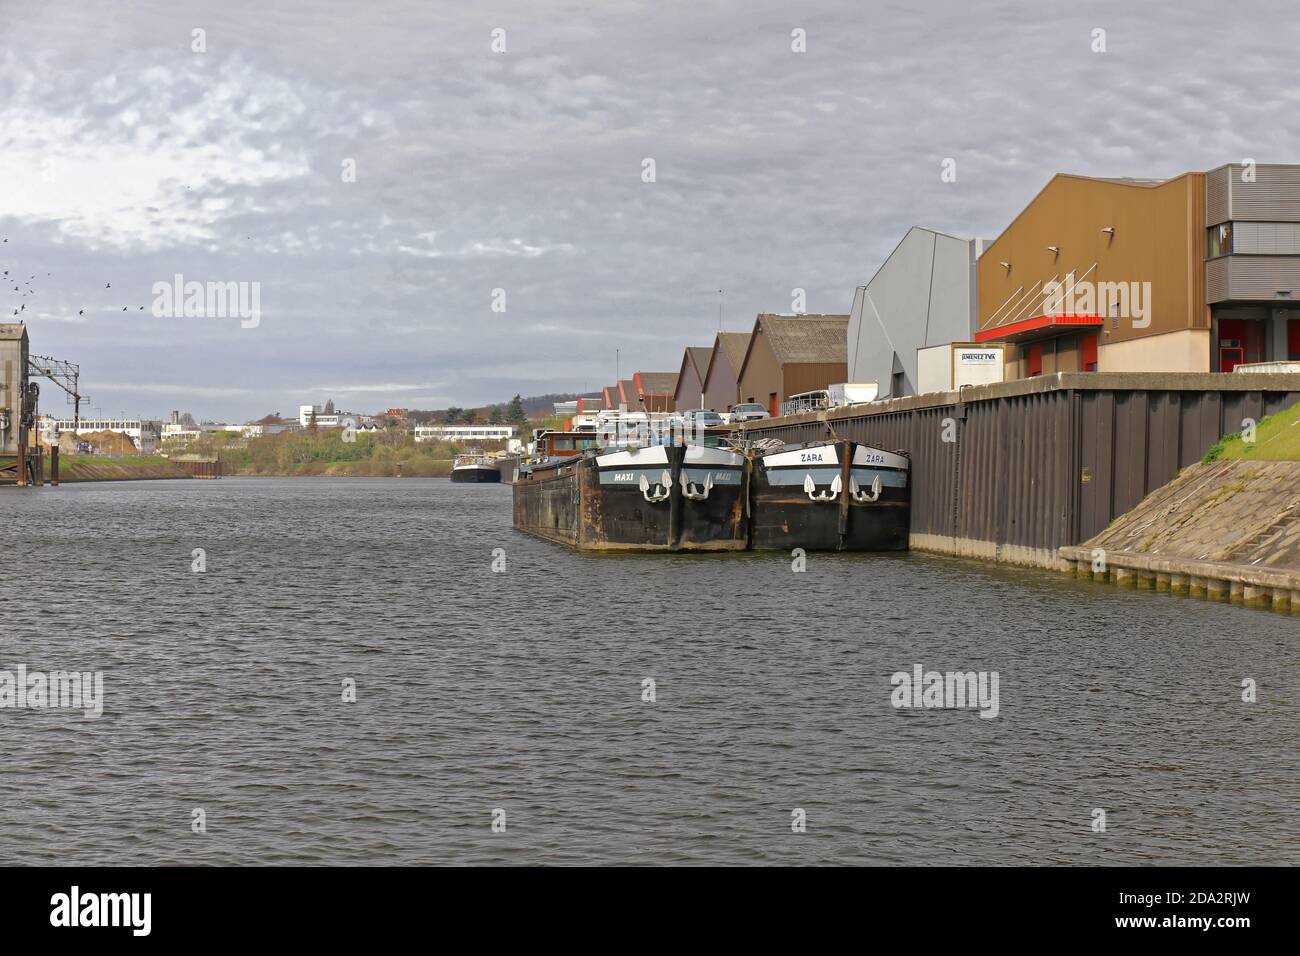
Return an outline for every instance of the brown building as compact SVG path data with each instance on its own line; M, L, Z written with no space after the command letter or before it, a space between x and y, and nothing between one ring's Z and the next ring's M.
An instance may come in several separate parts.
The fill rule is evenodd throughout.
M1055 176L978 259L978 317L975 341L1012 343L1016 346L1008 362L1008 378L1076 371L1208 371L1210 367L1210 324L1205 302L1205 174L1188 173L1169 180L1101 179L1062 174Z
M779 412L780 404L792 395L825 388L830 384L846 382L847 372L847 341L848 315L810 314L789 315L760 314L757 318L745 356L738 373L739 401L761 403L775 417Z
M682 363L677 376L677 384L675 389L673 410L678 412L707 407L703 405L704 395L704 380L712 351L710 347L687 347L684 351Z
M752 332L719 332L716 337L704 375L704 395L701 407L724 413L739 400L738 380L740 367L744 360Z
M677 373L667 372L636 372L632 381L637 404L628 403L630 409L649 412L671 412L674 407L674 399L678 378Z
M639 399L634 382L630 380L621 380L617 381L616 401L613 407L617 408L621 405L632 411L640 411Z

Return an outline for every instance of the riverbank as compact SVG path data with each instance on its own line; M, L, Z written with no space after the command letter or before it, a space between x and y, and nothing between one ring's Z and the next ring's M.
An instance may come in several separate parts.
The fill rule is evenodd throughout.
M59 463L59 477L60 483L173 479L187 479L193 476L181 466L165 458L150 456L105 457L97 456L61 456ZM48 456L44 463L44 474L47 481L52 476Z
M420 457L396 461L377 460L373 459L345 461L311 461L282 466L247 465L240 467L232 467L227 463L225 474L230 476L259 477L404 477L414 478L446 477L450 475L452 461L448 459L433 459Z

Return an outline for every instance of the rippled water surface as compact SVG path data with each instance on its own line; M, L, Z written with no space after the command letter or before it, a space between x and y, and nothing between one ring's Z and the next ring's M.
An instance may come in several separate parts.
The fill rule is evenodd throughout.
M58 489L0 490L5 575L0 580L0 669L104 671L105 715L96 721L67 710L0 710L0 860L37 864L804 863L1300 863L1297 676L1300 619L925 555L809 555L806 574L793 574L788 556L584 556L512 531L508 486L454 486L443 480L228 479L68 485ZM913 668L998 671L1000 714L892 708L890 674ZM1244 677L1258 682L1258 702L1241 702ZM206 573L191 572L193 548L206 550ZM806 811L807 833L791 832L793 809ZM1107 832L1093 833L1093 808L1106 810ZM190 832L194 809L205 811L207 833ZM506 832L491 832L493 809L505 810ZM656 702L642 702L643 679L656 681ZM341 701L344 680L356 681L356 703ZM507 570L491 571L499 547Z

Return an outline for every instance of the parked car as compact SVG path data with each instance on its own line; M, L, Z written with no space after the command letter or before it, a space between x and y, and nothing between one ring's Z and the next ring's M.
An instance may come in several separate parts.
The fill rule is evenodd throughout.
M683 421L687 429L698 427L705 428L723 425L727 423L720 414L710 409L692 409L683 413Z
M741 403L733 406L730 411L730 423L735 424L748 421L766 419L771 417L770 413L759 403Z

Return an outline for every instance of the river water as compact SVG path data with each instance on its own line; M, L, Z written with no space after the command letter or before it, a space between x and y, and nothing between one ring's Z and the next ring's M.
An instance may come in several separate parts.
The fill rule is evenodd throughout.
M801 574L786 555L586 556L512 531L508 486L458 486L441 479L243 479L65 485L59 489L3 490L0 670L103 672L103 716L93 720L70 708L0 708L0 861L36 864L809 863L918 864L1294 864L1300 861L1297 664L1300 660L1300 619L1076 581L1060 575L919 555L810 555ZM927 670L998 672L997 717L959 708L894 708L892 673ZM1257 701L1242 702L1244 678L1256 681Z

